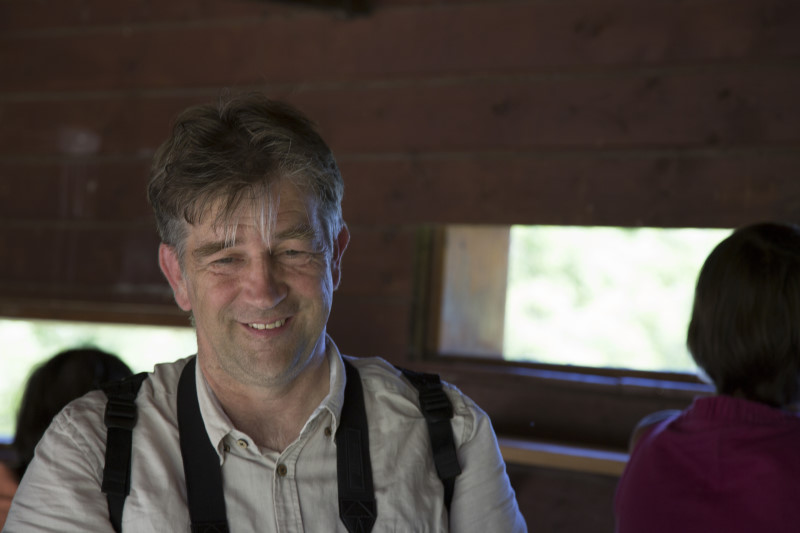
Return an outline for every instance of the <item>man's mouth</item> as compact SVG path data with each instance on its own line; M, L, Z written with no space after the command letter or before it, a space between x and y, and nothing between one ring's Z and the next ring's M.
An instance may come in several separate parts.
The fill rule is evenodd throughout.
M260 330L269 330L273 329L278 328L284 325L287 320L284 318L271 323L251 323L247 324L249 328Z

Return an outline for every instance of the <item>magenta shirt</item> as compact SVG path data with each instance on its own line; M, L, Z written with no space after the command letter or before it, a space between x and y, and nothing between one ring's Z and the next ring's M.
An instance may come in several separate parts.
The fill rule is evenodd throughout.
M800 417L762 404L732 397L715 396L696 399L690 407L681 413L657 424L638 441L617 487L615 506L618 533L692 533L726 532L768 533L800 532Z

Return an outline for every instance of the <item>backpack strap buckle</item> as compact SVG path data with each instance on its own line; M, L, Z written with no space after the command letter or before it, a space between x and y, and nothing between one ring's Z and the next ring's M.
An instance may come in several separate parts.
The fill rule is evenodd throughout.
M109 398L107 404L104 416L104 423L109 428L117 428L132 431L136 424L137 420L137 409L135 404L127 399L113 398Z

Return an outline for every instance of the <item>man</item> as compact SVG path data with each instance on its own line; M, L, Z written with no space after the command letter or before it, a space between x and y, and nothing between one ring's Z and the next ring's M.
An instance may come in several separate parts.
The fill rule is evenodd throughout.
M212 503L192 503L218 490L229 531L289 532L390 531L415 532L514 532L526 531L487 415L450 385L444 387L455 412L450 421L460 467L448 512L444 485L437 475L429 433L416 390L399 371L381 359L344 358L325 331L334 292L340 281L342 256L351 237L341 215L343 183L331 151L306 118L292 108L257 95L243 95L213 106L192 107L179 116L172 134L155 155L148 192L162 241L158 259L180 308L191 313L197 332L198 356L157 366L136 395L137 421L133 429L130 492L124 502L120 527L124 532L185 531ZM108 504L102 490L106 448L105 395L95 392L71 404L55 421L43 439L12 506L6 531L112 531ZM196 410L200 436L183 437L187 404ZM207 444L212 457L191 474L190 458ZM348 425L359 405L365 415L364 432ZM221 478L201 485L197 479L213 477L218 468Z

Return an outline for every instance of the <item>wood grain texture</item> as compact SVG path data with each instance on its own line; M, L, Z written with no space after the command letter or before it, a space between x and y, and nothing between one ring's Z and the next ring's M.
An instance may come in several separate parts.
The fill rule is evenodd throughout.
M794 37L800 16L800 7L788 0L708 2L650 2L646 5L634 1L578 2L459 2L432 4L380 5L367 17L345 17L341 14L272 2L181 1L160 6L148 1L126 2L112 8L99 2L5 2L0 7L5 11L0 31L0 66L6 74L0 82L0 91L28 91L125 90L132 86L151 89L273 83L438 77L462 73L553 72L572 69L699 64L740 60L755 62L796 58L800 45ZM24 57L12 52L25 48Z
M794 95L800 92L800 68L784 65L733 70L658 73L638 72L595 77L462 79L432 85L372 86L294 91L266 90L274 96L290 101L312 116L338 157L396 154L559 151L567 150L672 149L724 148L735 149L781 147L796 149L800 141L796 125L800 118L800 104ZM148 95L113 94L101 97L86 95L65 100L0 101L0 157L45 156L150 155L169 131L169 125L179 110L196 103L214 101L219 91L188 95Z

